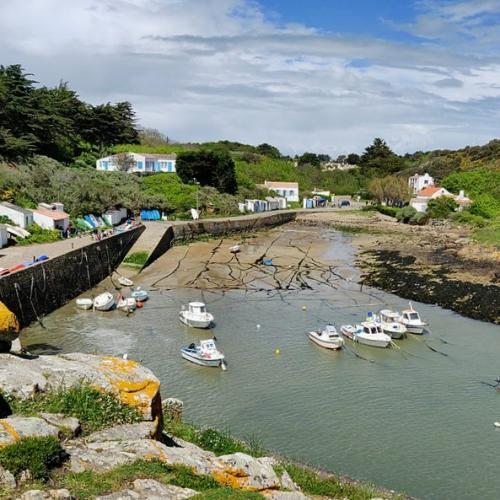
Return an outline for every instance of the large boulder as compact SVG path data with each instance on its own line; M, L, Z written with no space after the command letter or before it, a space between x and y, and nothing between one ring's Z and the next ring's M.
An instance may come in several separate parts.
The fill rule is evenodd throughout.
M170 447L158 441L150 439L121 440L111 441L98 441L76 440L65 443L64 448L70 457L68 465L69 470L76 473L88 471L103 472L110 470L120 465L130 464L138 460L157 460L169 465L179 465L186 466L198 475L209 475L222 484L237 489L252 491L259 491L277 489L281 487L280 481L269 462L264 459L257 459L241 453L219 457L194 445L183 448L176 446Z
M31 490L27 491L20 496L18 500L72 500L73 498L69 491L66 489L58 489L56 490Z
M41 418L35 417L31 417L11 416L11 417L0 419L0 447L2 447L13 444L21 439L29 437L41 437L50 436L59 437L60 431L57 427L51 425Z
M10 343L18 338L20 330L20 325L18 320L15 314L8 309L3 302L0 302L0 342L9 345Z
M27 399L38 393L77 385L83 382L88 383L100 390L107 391L114 394L124 403L138 409L146 420L156 420L159 429L162 418L162 413L160 391L160 383L156 376L147 368L134 361L108 356L102 356L78 353L48 356L44 355L31 359L27 359L7 354L0 354L0 390L5 394Z

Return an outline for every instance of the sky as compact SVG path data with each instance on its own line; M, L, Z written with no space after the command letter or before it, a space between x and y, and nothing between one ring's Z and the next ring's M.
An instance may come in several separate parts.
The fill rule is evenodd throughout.
M288 155L310 151L335 155L362 151L376 137L383 137L397 153L478 145L500 136L500 0L27 0L0 0L0 65L20 64L45 86L65 81L85 100L94 104L127 100L135 106L140 126L157 128L174 140L195 142L226 139L255 144L269 142Z

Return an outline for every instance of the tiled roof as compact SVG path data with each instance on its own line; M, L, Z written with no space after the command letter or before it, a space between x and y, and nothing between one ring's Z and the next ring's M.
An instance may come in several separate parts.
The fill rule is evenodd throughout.
M294 188L298 189L298 187L299 187L297 182L283 182L265 181L265 186L269 188L274 188L272 187L281 188Z
M8 208L24 214L25 215L31 215L32 213L30 210L20 207L9 202L2 202L0 205L2 205Z
M57 221L59 220L63 220L69 218L68 214L62 211L59 211L47 209L42 207L43 208L38 208L33 211L35 212L45 216L52 218L52 219Z
M418 196L421 197L429 197L433 195L442 189L444 189L440 187L427 187L417 193Z

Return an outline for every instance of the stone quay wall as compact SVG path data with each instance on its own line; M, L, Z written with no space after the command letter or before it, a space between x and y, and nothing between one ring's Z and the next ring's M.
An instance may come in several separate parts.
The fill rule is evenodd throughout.
M157 245L150 255L143 268L148 266L165 253L172 247L175 241L195 239L202 235L221 236L225 236L238 233L245 233L281 225L291 222L296 218L298 212L292 211L285 211L263 214L224 219L211 219L192 221L180 222L168 227Z
M108 237L98 242L94 242L84 247L74 250L6 276L0 278L0 299L11 311L15 313L22 328L34 321L39 320L45 315L57 309L80 294L90 289L107 277L117 268L144 230L144 226L139 226L128 231Z

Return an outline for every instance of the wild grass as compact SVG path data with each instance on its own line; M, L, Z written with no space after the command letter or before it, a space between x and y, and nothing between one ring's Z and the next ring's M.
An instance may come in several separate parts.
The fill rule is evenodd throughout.
M473 239L478 242L484 244L490 245L496 247L497 249L500 248L500 218L498 218L493 221L489 222L485 225L475 230L472 235Z
M72 388L58 390L46 393L40 393L30 400L8 399L9 404L13 412L20 415L33 416L41 412L58 413L78 418L81 424L83 435L114 425L141 421L141 415L136 409L123 404L113 394L101 392L87 384L83 383Z
M13 444L0 449L0 465L17 477L23 470L29 470L34 479L46 480L49 476L50 470L55 467L59 466L65 458L65 454L58 439L52 436L47 436L43 437L33 437L25 438Z
M218 455L224 455L239 452L245 453L251 456L258 457L265 455L265 451L258 436L254 435L249 436L242 440L235 439L228 430L221 431L210 428L200 429L191 424L172 420L166 419L164 426L165 431L170 434L195 444L204 449L212 452Z
M70 473L59 477L58 482L60 486L66 488L78 499L88 499L127 488L136 479L148 478L164 483L192 489L200 492L220 489L221 487L214 479L208 476L196 475L190 468L183 466L172 466L156 461L137 461L131 464L123 465L105 473L99 473L88 471L80 473Z
M137 267L142 267L146 263L149 256L149 253L145 251L141 251L139 252L135 252L129 255L124 259L123 263L130 266Z

